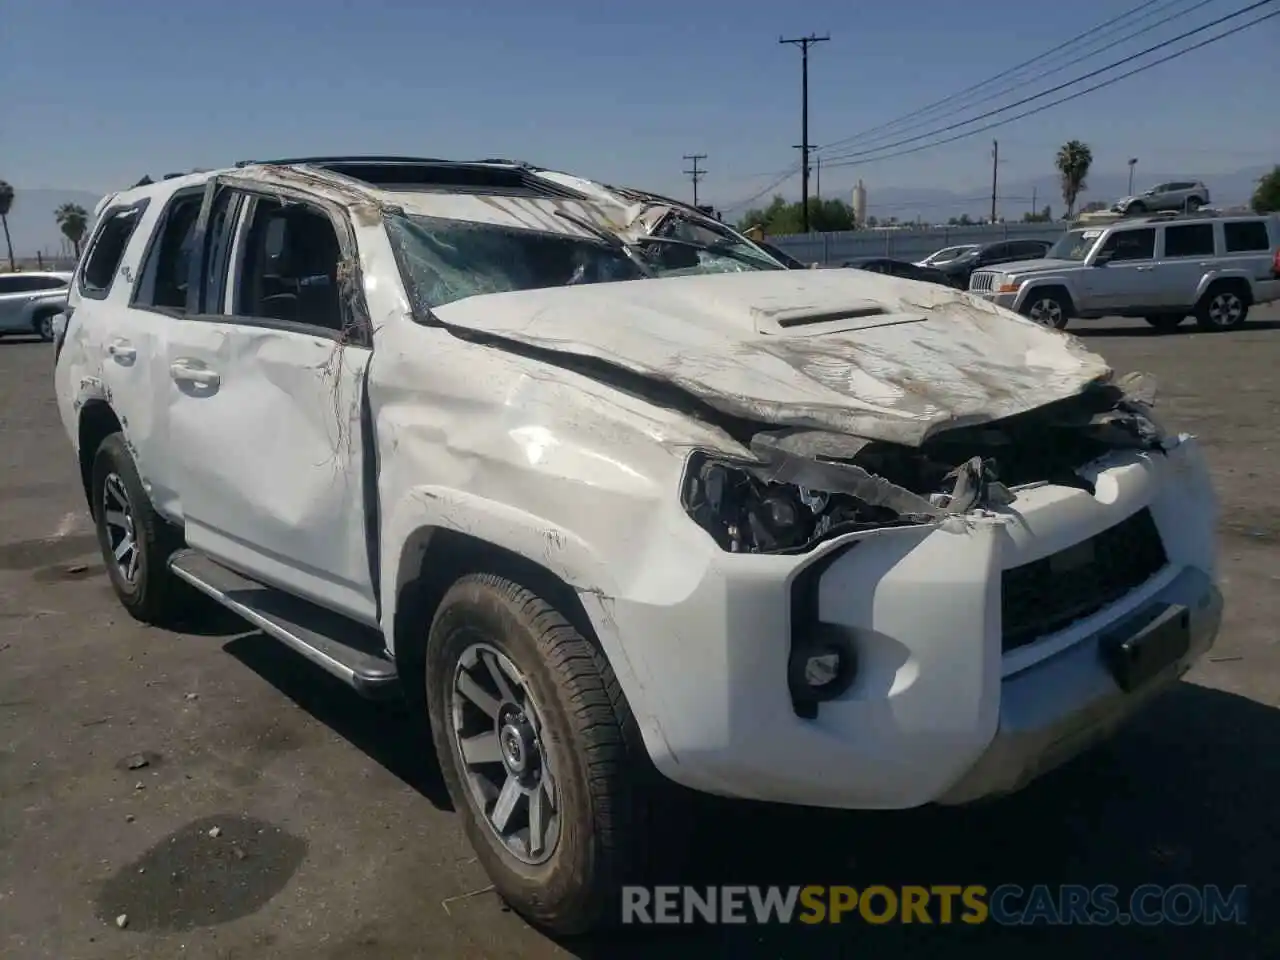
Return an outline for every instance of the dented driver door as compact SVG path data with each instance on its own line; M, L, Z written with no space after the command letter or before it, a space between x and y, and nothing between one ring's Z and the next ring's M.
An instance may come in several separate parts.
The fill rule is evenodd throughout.
M285 191L262 192L219 179L210 186L197 230L198 306L170 339L171 423L188 544L236 570L374 626L377 622L371 541L366 537L364 377L372 350L368 323L357 311L343 264L355 263L354 238L340 208Z

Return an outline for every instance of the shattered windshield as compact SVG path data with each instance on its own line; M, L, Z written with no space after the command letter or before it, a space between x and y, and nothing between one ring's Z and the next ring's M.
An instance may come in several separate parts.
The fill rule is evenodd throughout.
M711 249L692 242L666 238L643 238L629 245L602 232L600 240L540 230L417 215L395 214L386 218L389 235L398 252L405 281L415 299L427 307L437 307L472 296L574 285L696 274L720 273L783 268L732 249Z
M1078 261L1083 261L1097 242L1103 231L1099 230L1073 230L1065 233L1045 254L1045 259L1058 259Z
M530 229L513 228L491 224L413 215L392 215L386 220L390 238L400 254L402 270L411 294L425 306L436 307L477 295L583 284L640 279L646 275L621 247L598 240Z

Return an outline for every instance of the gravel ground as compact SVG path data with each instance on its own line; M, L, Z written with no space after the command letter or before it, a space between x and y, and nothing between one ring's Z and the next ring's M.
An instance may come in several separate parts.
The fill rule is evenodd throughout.
M373 706L233 618L212 618L186 635L142 628L116 605L96 553L70 453L50 393L51 347L18 340L0 342L0 939L0 956L9 958L432 958L670 957L955 956L957 951L1079 957L1087 949L1117 947L1130 957L1280 956L1273 875L1278 850L1275 789L1280 780L1280 570L1276 424L1280 413L1280 310L1272 308L1239 334L1156 336L1139 322L1076 323L1077 332L1121 370L1143 369L1158 376L1165 417L1204 438L1222 499L1227 621L1214 655L1111 744L1010 799L964 810L848 815L708 801L698 829L695 883L981 883L1248 884L1251 917L1247 927L1010 929L950 926L726 927L557 944L526 926L490 893L435 774L426 742L395 706Z

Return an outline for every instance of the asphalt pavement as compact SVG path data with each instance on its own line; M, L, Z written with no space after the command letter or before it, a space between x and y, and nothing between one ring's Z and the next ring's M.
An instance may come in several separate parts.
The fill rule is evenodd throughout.
M161 957L341 960L420 958L838 957L1079 956L1100 948L1128 957L1274 957L1280 955L1280 923L1275 919L1280 775L1280 522L1277 488L1280 458L1280 309L1271 308L1236 333L1156 335L1139 321L1077 322L1072 329L1120 369L1155 373L1165 418L1203 438L1221 498L1226 623L1213 655L1111 743L1006 800L966 809L857 814L807 811L707 800L699 819L689 883L830 884L1177 884L1249 885L1250 913L1245 926L1020 928L907 925L633 930L614 938L556 943L528 927L490 892L436 775L427 738L397 705L372 705L230 616L204 613L184 635L140 626L118 607L102 570L72 455L51 395L51 346L18 339L0 340L0 957L17 960Z

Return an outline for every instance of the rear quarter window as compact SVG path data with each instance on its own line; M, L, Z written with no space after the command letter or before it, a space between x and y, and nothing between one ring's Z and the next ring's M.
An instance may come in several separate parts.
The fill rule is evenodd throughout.
M109 293L130 241L146 207L146 200L133 206L106 210L90 244L81 273L79 287L82 295L96 299L103 299Z
M1248 252L1265 252L1270 250L1271 244L1266 223L1260 220L1227 222L1223 224L1225 248L1227 253Z

